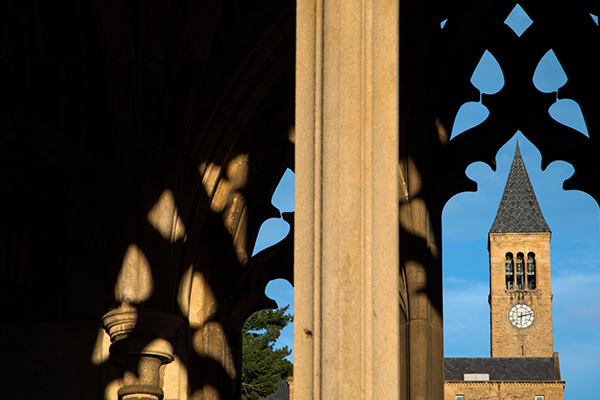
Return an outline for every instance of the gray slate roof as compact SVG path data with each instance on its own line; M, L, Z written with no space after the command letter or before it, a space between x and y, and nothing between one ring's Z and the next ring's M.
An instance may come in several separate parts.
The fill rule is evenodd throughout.
M268 396L267 395L267 400L289 400L289 387L286 381L287 380L280 380L278 383L278 390L274 393Z
M486 358L444 358L444 364L445 380L464 380L464 374L476 373L489 374L489 380L528 381L552 381L557 380L555 377L554 358L550 357L515 357L511 358L497 357L490 357Z
M531 183L517 143L516 150L499 207L490 232L501 232L505 233L520 232L551 232L544 218Z

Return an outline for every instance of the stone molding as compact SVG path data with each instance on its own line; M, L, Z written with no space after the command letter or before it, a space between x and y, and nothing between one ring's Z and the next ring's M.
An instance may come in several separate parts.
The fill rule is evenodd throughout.
M154 385L129 385L121 388L118 392L119 399L128 400L136 400L141 396L148 395L146 397L152 398L163 399L164 395L163 391L161 388Z
M500 380L478 381L444 381L445 385L460 386L481 386L503 384L501 385L520 386L554 386L559 387L565 385L565 381L510 381Z

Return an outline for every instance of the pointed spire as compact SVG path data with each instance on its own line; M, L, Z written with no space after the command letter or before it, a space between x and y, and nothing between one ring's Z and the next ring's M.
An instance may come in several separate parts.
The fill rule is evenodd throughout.
M545 220L542 213L523 161L517 141L515 153L504 191L495 219L489 232L550 232L550 229Z

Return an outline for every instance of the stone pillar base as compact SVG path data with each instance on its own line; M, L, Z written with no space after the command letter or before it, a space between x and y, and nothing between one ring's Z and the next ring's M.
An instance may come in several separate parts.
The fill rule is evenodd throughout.
M170 341L174 336L176 331L183 323L183 317L162 310L127 307L109 311L103 318L103 326L111 338L110 358L124 366L124 385L118 392L119 400L162 400L164 396L163 391L160 387L160 368L162 364L171 363L174 359L174 350Z
M118 391L119 400L162 400L164 396L162 389L158 388L154 385L129 385L125 386Z

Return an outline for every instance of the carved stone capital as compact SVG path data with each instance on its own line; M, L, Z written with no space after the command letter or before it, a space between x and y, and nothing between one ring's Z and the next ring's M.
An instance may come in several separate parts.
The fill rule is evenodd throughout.
M161 310L145 308L124 307L107 312L102 319L104 328L111 338L110 358L120 363L124 369L124 385L118 392L119 400L159 400L163 398L163 392L159 385L160 365L174 361L174 350L170 341L184 321L183 317Z
M147 308L140 308L128 307L112 310L105 314L103 318L103 326L111 338L111 342L114 343L135 333L137 335L148 335L169 340L173 338L177 329L183 324L184 320L181 316L162 310Z
M159 357L165 363L171 362L173 358L173 348L170 341L174 336L176 331L183 322L182 317L161 310L140 308L120 308L109 312L103 316L103 326L111 338L111 358L127 355L147 355Z

